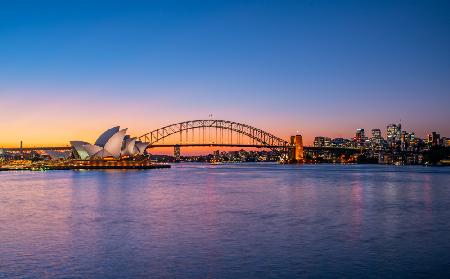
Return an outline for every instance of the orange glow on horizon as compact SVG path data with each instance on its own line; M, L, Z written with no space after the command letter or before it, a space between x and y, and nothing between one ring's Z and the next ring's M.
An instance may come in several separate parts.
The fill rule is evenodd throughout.
M88 106L82 99L87 98L86 94L78 99L68 98L64 94L50 93L45 96L40 96L38 91L34 96L24 99L16 98L24 92L4 92L9 94L8 98L3 100L0 115L2 130L0 138L0 147L18 147L23 140L23 147L48 146L68 146L71 140L80 140L93 143L102 132L114 126L119 125L123 128L129 128L127 133L133 136L140 136L152 130L172 124L195 119L207 119L210 109L200 107L193 112L192 108L179 109L175 111L166 110L172 105L172 101L163 98L156 100L143 100L139 102L129 98L92 101ZM371 127L383 129L384 124L370 125L361 125L365 120L349 117L350 121L342 121L338 119L320 118L313 118L298 114L294 118L282 113L276 114L265 114L257 116L247 113L246 110L224 108L216 111L215 119L224 119L244 123L268 132L287 141L298 132L303 136L304 146L312 146L315 136L352 138L357 127L366 127L369 132ZM221 148L182 147L182 154L202 152ZM422 138L429 130L425 129L419 130L415 129L416 134ZM166 154L172 154L173 150L169 150ZM98 92L89 92L96 96ZM152 103L151 110L147 108Z

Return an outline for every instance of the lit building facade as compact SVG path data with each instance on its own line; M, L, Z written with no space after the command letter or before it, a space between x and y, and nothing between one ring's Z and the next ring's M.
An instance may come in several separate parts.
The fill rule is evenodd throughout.
M314 147L325 147L325 143L327 138L322 136L317 136L319 137L315 137L314 142ZM331 143L331 140L330 141Z
M362 128L360 128L356 130L355 138L358 143L363 143L365 140L365 130Z
M395 125L397 124L389 124L387 127L387 142L389 146L394 148L397 147L397 146L401 139L401 124Z
M379 129L372 129L372 138L375 139L382 139L381 130Z

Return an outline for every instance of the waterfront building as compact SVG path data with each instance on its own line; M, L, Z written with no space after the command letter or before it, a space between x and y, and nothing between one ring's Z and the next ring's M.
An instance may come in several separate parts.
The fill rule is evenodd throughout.
M314 141L313 145L314 143L314 147L323 147L325 144L325 137L321 136L317 136L319 137L315 137Z
M341 148L350 147L352 146L352 142L350 140L342 138L334 138L331 142L330 146L333 147L339 147Z
M100 135L94 144L89 144L88 142L80 141L71 141L72 151L74 158L83 160L90 159L103 159L108 157L117 159L123 157L130 156L143 155L149 143L139 141L135 138L132 138L126 134L127 129L120 129L120 126L116 126L106 131Z
M174 155L175 161L180 161L181 157L181 155L180 146L178 145L177 144L174 148Z
M324 137L324 146L326 147L330 147L331 145L331 138L327 137Z

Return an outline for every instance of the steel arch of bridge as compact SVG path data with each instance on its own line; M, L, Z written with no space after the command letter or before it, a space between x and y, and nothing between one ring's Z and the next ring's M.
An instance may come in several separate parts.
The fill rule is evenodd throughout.
M192 121L187 121L173 124L154 130L139 137L139 140L149 142L149 147L158 147L157 143L170 136L175 134L180 133L180 138L182 138L182 133L191 130L198 129L215 128L219 130L228 130L248 137L253 140L257 144L249 144L249 146L256 147L262 147L269 148L273 150L287 149L287 148L291 147L288 142L270 133L246 124L224 120L194 120ZM220 146L220 144L215 143L215 146ZM230 144L223 144L224 146L228 146Z

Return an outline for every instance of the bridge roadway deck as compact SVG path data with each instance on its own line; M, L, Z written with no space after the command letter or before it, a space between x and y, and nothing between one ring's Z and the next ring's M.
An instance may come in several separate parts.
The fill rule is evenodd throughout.
M241 144L229 144L207 143L202 144L190 143L185 144L157 144L149 146L148 145L148 149L153 148L176 147L174 146L185 147L231 147L252 148L286 148L286 146L275 146L263 145ZM69 146L60 147L24 147L21 149L20 147L4 148L0 148L6 151L13 152L17 152L22 150L23 152L36 151L45 151L49 150L56 151L64 151L73 149Z
M252 148L285 148L290 146L276 146L256 144L230 144L210 143L188 143L182 144L184 143L180 144L159 144L151 145L147 148L169 147L173 147L177 146L182 147L233 147Z
M34 151L45 151L49 150L56 151L64 151L73 149L69 146L65 146L63 147L24 147L22 148L18 147L6 148L2 148L0 147L1 150L12 152L17 151L21 151L21 150L25 152Z
M275 146L263 145L241 144L231 144L209 143L203 143L199 144L193 143L187 143L185 144L157 144L149 146L148 148L164 148L177 146L182 147L229 147L252 148L286 148L286 146ZM71 146L60 146L58 147L24 147L21 149L20 147L6 148L0 148L8 152L17 152L22 150L23 152L38 151L45 151L49 150L58 151L64 151L71 150ZM336 150L344 150L361 151L361 149L354 148L334 147L318 147L304 146L304 151Z

